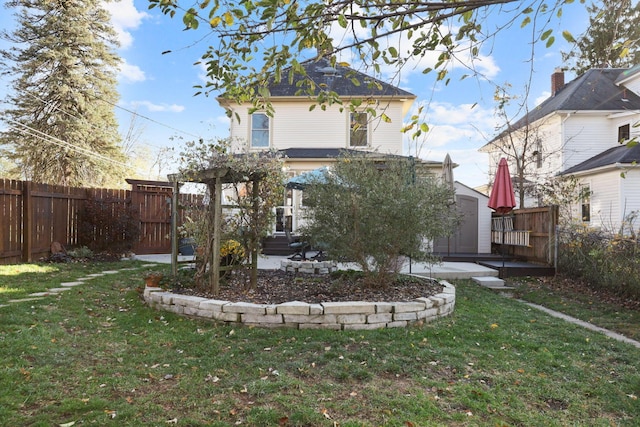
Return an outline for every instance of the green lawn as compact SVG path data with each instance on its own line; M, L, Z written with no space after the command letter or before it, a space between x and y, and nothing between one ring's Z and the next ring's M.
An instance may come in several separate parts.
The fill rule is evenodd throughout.
M274 330L225 326L154 311L143 305L136 289L143 283L138 269L98 277L57 296L0 307L0 421L7 426L109 425L120 426L150 425L347 426L497 426L636 425L640 415L640 350L546 315L516 301L499 296L466 280L454 282L458 291L456 309L451 317L419 327L361 332ZM64 265L44 266L0 266L0 297L19 295L87 275L98 266ZM116 267L110 263L101 267L110 271Z

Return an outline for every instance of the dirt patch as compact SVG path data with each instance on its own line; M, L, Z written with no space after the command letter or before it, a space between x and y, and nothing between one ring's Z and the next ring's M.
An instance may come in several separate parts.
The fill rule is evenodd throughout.
M176 289L172 292L235 302L242 301L261 304L277 304L290 301L299 301L309 303L352 301L367 301L371 302L380 301L411 301L420 297L428 297L442 292L443 286L437 281L427 278L403 275L396 276L393 281L381 287L372 287L366 285L361 274L351 272L323 275L292 274L279 270L258 270L258 282L255 290L248 289L248 275L242 272L236 272L222 284L219 294L214 295L204 290L192 289Z

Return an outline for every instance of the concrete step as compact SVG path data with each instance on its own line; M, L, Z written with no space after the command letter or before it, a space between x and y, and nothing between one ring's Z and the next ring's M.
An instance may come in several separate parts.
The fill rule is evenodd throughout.
M513 289L515 288L506 286L505 287L505 283L502 279L495 277L481 276L483 277L472 277L473 281L483 286L491 289L500 290L506 290Z

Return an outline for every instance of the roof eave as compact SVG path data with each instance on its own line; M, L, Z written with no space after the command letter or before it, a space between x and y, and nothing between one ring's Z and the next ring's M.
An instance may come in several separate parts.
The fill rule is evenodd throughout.
M611 164L589 169L573 172L562 172L557 175L560 176L565 176L570 175L578 177L581 176L595 175L596 174L618 170L625 169L635 169L640 168L640 164L615 162L615 163Z

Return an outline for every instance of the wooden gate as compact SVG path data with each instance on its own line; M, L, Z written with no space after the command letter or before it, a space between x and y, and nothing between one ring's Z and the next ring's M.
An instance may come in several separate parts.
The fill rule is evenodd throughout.
M140 215L140 239L133 248L133 252L137 254L171 253L171 214L172 184L168 182L126 179L128 183L132 185L131 194L132 206Z

